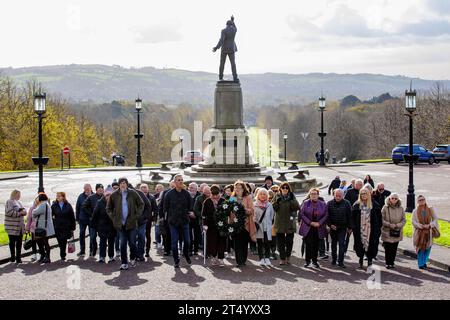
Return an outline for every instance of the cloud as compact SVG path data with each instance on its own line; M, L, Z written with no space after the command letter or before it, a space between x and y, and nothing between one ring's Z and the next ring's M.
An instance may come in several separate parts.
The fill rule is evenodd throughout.
M420 36L427 37L435 37L445 35L450 35L450 23L445 20L426 20L417 23L407 24L402 26L398 32L400 34L404 34Z
M336 10L333 17L326 22L323 27L323 31L329 34L339 36L344 36L359 37L364 38L381 36L385 33L380 30L372 29L368 27L366 19L355 10L351 8L346 5L340 5Z
M426 4L428 8L437 13L445 15L450 15L450 1L446 0L426 0Z
M136 42L143 43L149 43L153 44L169 42L175 42L183 40L183 36L180 31L181 25L178 23L166 23L162 24L158 24L147 26L136 27L131 30L135 33L135 38Z

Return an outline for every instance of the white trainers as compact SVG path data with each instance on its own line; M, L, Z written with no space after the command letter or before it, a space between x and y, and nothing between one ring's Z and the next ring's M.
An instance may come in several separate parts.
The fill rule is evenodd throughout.
M120 269L121 270L128 270L129 267L128 264L121 264Z
M38 254L34 254L33 256L32 254L31 261L32 262L34 262L38 260L37 255Z
M266 258L265 261L265 265L268 266L272 266L271 262L269 258Z
M259 263L260 266L265 266L266 264L265 259L261 259Z

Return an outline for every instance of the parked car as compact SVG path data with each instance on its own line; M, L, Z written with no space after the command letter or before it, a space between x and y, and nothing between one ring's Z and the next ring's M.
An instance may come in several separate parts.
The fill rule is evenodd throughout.
M200 151L192 150L191 150L186 152L184 157L183 160L184 161L186 165L194 165L199 163L200 162L204 161L204 157L202 153Z
M422 145L414 144L413 147L413 154L419 155L418 163L419 162L427 162L431 165L436 162L435 161L435 157L433 153L428 150L423 146ZM409 154L409 144L398 144L392 151L392 160L394 164L397 164L404 161L404 155L405 155Z
M435 158L436 162L443 161L448 161L449 165L450 163L450 144L438 144L440 145L436 145L436 147L432 151Z

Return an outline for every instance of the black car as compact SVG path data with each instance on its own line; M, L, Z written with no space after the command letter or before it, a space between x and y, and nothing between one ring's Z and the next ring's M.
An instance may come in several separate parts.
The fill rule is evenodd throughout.
M436 145L432 152L435 158L436 162L443 161L447 161L450 165L450 144L438 144L440 145Z

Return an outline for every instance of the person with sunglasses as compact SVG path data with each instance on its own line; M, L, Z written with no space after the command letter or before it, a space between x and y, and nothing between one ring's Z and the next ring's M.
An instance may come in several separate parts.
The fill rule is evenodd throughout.
M385 199L385 203L382 209L382 234L381 236L385 250L385 260L387 269L391 269L395 268L395 261L398 245L403 238L403 228L406 222L405 213L401 201L397 193L393 193Z
M275 222L274 226L276 231L276 236L280 260L280 265L285 265L290 263L289 260L291 255L293 244L294 235L296 230L296 220L297 212L299 209L299 204L295 196L291 190L290 183L284 182L279 186L279 191L272 200L272 204L275 211Z
M304 266L307 268L311 264L311 260L316 269L320 267L317 261L318 257L320 240L327 238L327 231L326 226L328 219L328 215L327 204L323 201L319 199L320 192L318 188L311 188L307 196L308 200L304 201L300 211L301 221L299 233L303 238L305 243L305 252L306 250L305 258L306 262Z
M427 269L427 264L433 243L433 238L439 237L439 227L438 220L433 208L428 205L424 196L420 194L417 199L417 205L412 214L412 224L414 228L413 237L413 243L417 253L419 270Z
M359 258L359 268L362 269L363 267L364 256L366 256L368 261L368 266L371 266L373 260L377 253L379 240L380 237L379 230L381 230L381 220L376 207L372 201L371 191L366 186L360 190L358 199L352 207L352 227L354 238L354 250Z

